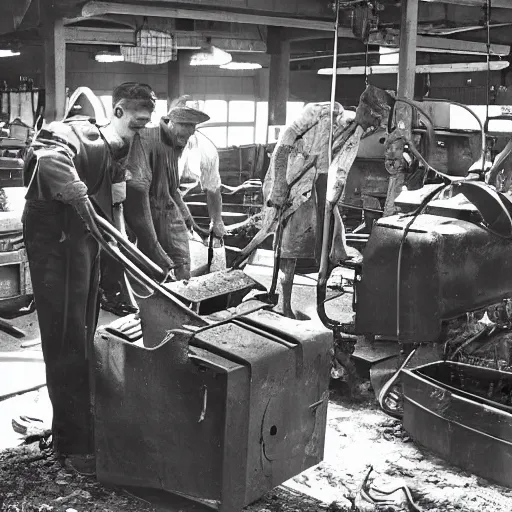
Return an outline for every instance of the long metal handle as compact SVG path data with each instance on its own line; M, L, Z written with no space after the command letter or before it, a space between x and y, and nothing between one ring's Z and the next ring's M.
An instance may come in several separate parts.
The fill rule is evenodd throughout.
M329 254L331 247L332 236L331 235L331 229L334 205L330 202L326 200L325 207L323 233L320 265L317 286L317 314L324 325L328 328L334 331L340 329L341 323L328 317L325 309L327 282L334 268L330 262L329 258Z
M156 276L162 280L166 278L166 273L155 263L144 254L133 244L122 235L123 234L107 221L94 212L95 216L94 219L97 225L116 241L119 246L123 248L149 273Z
M157 269L164 275L163 271L142 253L134 245L127 241L119 231L97 214L88 197L73 203L73 206L80 216L88 228L91 234L105 251L118 262L122 264L126 271L132 275L140 282L149 288L152 292L161 294L167 299L174 303L179 310L202 324L206 323L202 318L187 307L168 290L138 267L132 259L139 263L144 262L150 267ZM100 230L98 225L123 246L129 256L122 253L119 247L109 244L105 239L104 235Z

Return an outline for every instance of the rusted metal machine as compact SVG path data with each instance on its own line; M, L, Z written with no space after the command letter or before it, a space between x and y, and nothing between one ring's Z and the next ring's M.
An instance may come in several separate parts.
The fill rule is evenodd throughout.
M429 173L434 170L410 140L410 155L423 166L422 186L403 191L395 202L399 214L381 218L368 226L357 236L347 235L348 243L354 243L362 250L363 261L347 261L342 264L354 270L354 302L355 322L347 339L355 340L354 335L365 336L371 340L385 338L406 343L432 343L443 339L443 322L499 301L512 290L512 284L503 279L497 268L508 268L506 262L509 245L507 217L510 199L482 182L485 172L481 169L468 181L456 175L436 173L429 177ZM320 317L332 330L341 332L342 328L337 322L327 318L323 304L325 297L325 280L319 284L318 300ZM350 174L347 181L348 193L355 196ZM432 121L429 122L429 139L433 139ZM323 279L333 269L325 267ZM428 159L433 153L431 149L426 151ZM360 170L357 166L350 171L356 173ZM428 115L421 109L426 120Z
M256 300L241 301L248 292L262 287L241 271L219 272L185 282L160 284L147 274L163 277L163 272L127 241L86 203L79 212L103 248L124 265L128 272L152 292L141 304L142 341L135 343L133 316L123 319L130 327L122 329L118 321L98 329L95 340L95 426L97 477L102 482L163 491L168 497L181 496L220 511L236 512L269 490L322 460L325 436L332 335L320 326L287 319L269 309L269 304Z
M459 466L505 485L512 485L508 469L509 465L512 417L510 402L512 323L512 289L510 253L512 241L512 198L484 180L500 175L511 150L489 170L485 165L484 152L487 148L483 141L480 163L464 176L436 173L435 181L415 190L404 190L395 201L399 213L378 219L372 226L366 241L358 239L362 254L362 261L349 260L342 265L354 270L353 289L354 323L346 325L328 317L324 306L326 298L325 278L332 270L331 263L321 268L318 289L318 314L334 334L337 358L350 371L352 354L359 341L375 348L385 341L396 345L395 357L380 367L388 370L388 381L372 379L381 407L392 416L403 416L404 426L413 438ZM435 170L409 141L409 149L429 173ZM489 424L498 421L500 428Z

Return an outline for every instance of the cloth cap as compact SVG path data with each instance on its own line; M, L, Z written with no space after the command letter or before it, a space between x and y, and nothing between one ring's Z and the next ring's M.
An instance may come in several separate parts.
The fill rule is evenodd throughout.
M206 114L199 110L185 106L178 106L170 109L167 116L171 121L179 123L199 124L207 121L211 118Z

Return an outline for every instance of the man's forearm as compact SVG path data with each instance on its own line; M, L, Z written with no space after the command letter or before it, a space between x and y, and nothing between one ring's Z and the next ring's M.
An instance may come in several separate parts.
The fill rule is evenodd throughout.
M192 229L193 223L193 219L189 209L187 205L184 201L181 192L177 189L171 193L171 196L175 202L179 209L182 215L184 221L188 229Z
M212 223L218 223L222 222L222 197L220 187L215 191L207 190L206 195L207 205L210 219Z
M226 230L222 218L222 200L221 191L220 187L215 191L206 191L206 197L209 215L211 221L210 224L210 229L216 237L223 238L226 234Z

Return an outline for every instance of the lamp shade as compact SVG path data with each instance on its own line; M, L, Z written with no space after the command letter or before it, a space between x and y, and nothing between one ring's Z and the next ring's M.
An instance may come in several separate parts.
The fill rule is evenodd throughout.
M97 62L106 63L119 62L124 61L124 56L119 52L105 51L101 51L103 52L100 52L95 55L95 59Z
M21 52L17 51L13 51L10 49L0 49L0 58L6 57L19 56Z
M252 62L243 62L233 61L226 64L222 65L219 67L223 69L234 70L246 70L261 69L262 65L258 63Z
M190 66L220 66L225 65L231 62L232 58L231 54L211 45L209 45L192 54L190 61Z

